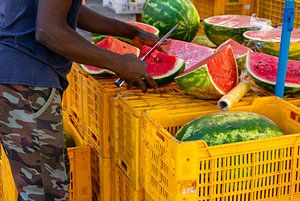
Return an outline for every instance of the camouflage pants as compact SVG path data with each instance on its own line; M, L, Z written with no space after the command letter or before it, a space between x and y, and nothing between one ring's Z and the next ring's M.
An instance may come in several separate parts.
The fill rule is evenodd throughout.
M0 85L0 138L5 152L9 160L14 179L18 192L18 201L63 201L68 200L68 186L69 182L68 171L68 158L64 142L62 127L61 94L58 90L50 88L33 87L18 85Z

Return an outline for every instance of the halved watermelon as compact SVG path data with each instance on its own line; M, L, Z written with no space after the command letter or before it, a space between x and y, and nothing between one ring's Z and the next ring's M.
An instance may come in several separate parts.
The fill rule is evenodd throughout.
M243 33L250 30L257 30L263 27L267 26L271 26L271 21L266 19L260 18L255 18L250 16L242 15L218 15L220 16L215 16L208 18L204 20L204 29L206 34L211 41L217 45L219 45L226 41L226 40L231 39L235 40L240 43L243 43Z
M128 54L134 54L137 56L139 56L140 51L138 48L123 42L113 37L109 36L107 36L107 37L96 44L97 47L108 50L121 55ZM99 68L92 66L82 64L81 67L87 72L91 74L99 74L106 73L113 74L115 73L106 69L100 68Z
M159 35L159 30L155 27L144 23L132 21L133 22L128 22L128 24L130 24L139 28L145 31L153 34L157 36Z
M175 79L176 82L184 92L195 97L205 99L217 99L224 95L237 85L238 81L238 70L233 50L230 45L225 48L217 52L213 55L195 65L191 68L185 71L177 77Z
M184 69L184 60L181 59L175 56L168 55L164 53L154 50L151 54L146 57L144 61L148 64L146 70L149 75L154 79L158 86L161 86L166 85L174 81L174 78L181 73ZM152 47L147 46L143 46L143 48L140 57L144 56L151 48Z
M255 52L253 53L249 53L247 58L246 67L249 73L255 80L256 84L269 91L274 92L276 82L278 65L278 57L269 55L262 53ZM286 75L286 79L285 90L286 94L294 94L300 92L300 61L289 60Z
M245 32L243 35L245 39L245 44L249 47L257 51L276 56L280 55L279 54L282 29L274 28L275 29L267 30L268 31L263 30L249 31ZM294 29L292 32L291 36L291 40L289 54L289 59L296 60L300 60L300 29Z
M198 63L204 59L210 56L214 53L214 49L213 49L195 44L183 41L175 40L171 39L166 45L163 45L163 47L166 51L167 54L176 56L184 60L185 60L185 70L186 70Z
M217 52L225 48L230 45L232 46L235 56L239 70L241 71L245 68L244 67L247 57L247 53L249 52L253 52L252 50L245 46L231 39L229 39L219 46L216 50Z

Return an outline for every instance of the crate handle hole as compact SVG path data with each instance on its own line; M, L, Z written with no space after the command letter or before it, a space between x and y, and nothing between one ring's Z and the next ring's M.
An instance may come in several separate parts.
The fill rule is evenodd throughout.
M158 138L159 137L164 143L165 141L165 139L163 135L157 132L156 134Z
M125 170L126 173L128 168L126 164L123 160L122 160L120 166L121 164L121 168Z
M296 112L291 111L290 118L293 120L297 121L299 124L300 122L299 114L295 113Z

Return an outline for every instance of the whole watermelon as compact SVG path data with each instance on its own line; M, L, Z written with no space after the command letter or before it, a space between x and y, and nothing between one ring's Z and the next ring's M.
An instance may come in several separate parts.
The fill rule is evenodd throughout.
M271 120L261 115L255 113L249 112L221 112L219 113L215 113L203 116L188 123L178 130L176 134L176 138L181 141L185 141L204 140L210 146L252 140L267 138L278 136L282 136L283 134L279 127Z
M170 37L174 39L182 40L190 42L196 35L198 31L200 22L200 18L197 10L190 0L147 0L142 9L141 12L142 21L147 24L154 26L160 30L160 36L165 35L172 27L179 23L179 27L174 31Z

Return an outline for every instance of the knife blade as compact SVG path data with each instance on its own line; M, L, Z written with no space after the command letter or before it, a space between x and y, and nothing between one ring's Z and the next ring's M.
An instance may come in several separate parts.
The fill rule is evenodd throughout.
M158 41L144 56L139 59L142 61L144 61L147 56L149 55L159 46L174 32L179 25L179 23L178 23L173 27ZM125 81L120 78L118 78L115 82L115 84L119 87L121 87L124 83Z

